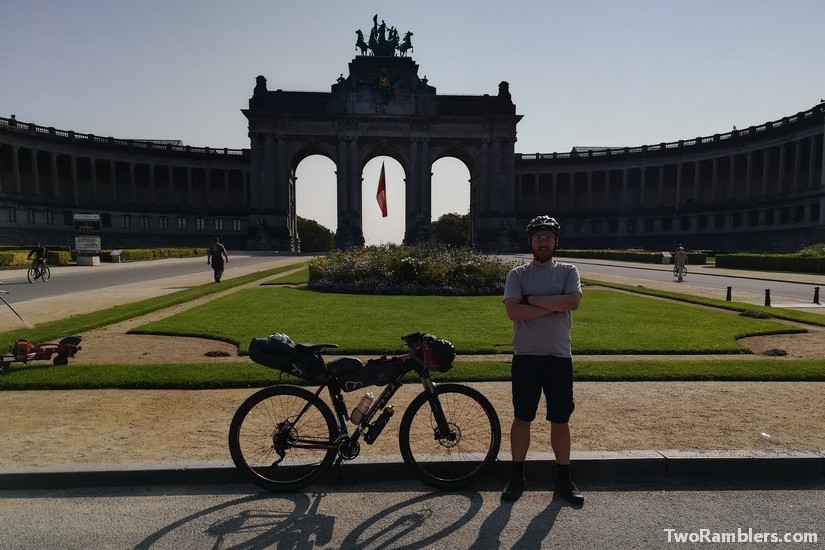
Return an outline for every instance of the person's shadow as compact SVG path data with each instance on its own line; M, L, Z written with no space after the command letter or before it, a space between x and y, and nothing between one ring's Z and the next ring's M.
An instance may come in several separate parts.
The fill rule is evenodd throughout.
M512 547L522 549L542 549L542 543L550 533L561 509L570 506L558 499L552 499L546 508L539 513L533 518L520 539ZM491 513L481 526L476 541L469 547L473 550L485 550L501 548L501 542L499 538L509 522L513 508L513 503L503 501L498 508Z

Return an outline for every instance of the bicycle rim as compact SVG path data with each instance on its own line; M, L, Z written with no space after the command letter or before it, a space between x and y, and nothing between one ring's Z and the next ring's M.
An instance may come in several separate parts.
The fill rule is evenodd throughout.
M35 269L31 266L28 270L27 274L28 282L33 283L36 279L35 280L36 273Z
M41 269L41 279L45 282L49 280L50 278L50 271L48 267L46 267Z
M266 388L252 395L239 407L231 422L229 436L230 453L236 466L258 486L274 491L286 491L300 489L313 483L332 463L337 452L335 448L325 449L300 448L296 445L329 444L337 437L337 425L332 411L322 400L301 387L284 385ZM298 416L306 406L306 412Z
M437 424L426 392L417 396L406 411L399 429L399 441L402 458L418 478L428 485L441 489L457 489L477 481L493 463L498 455L501 441L501 429L499 420L494 408L486 398L475 389L458 384L443 384L436 386L438 398L450 429L450 434L437 434Z

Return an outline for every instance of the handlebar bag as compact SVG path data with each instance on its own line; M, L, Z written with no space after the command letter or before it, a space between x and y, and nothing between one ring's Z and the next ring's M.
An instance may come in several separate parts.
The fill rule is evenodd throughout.
M274 334L266 338L253 338L249 346L249 356L253 361L266 367L282 371L310 382L322 382L326 377L326 371L323 360L319 353L303 352L296 349L292 340L284 334Z

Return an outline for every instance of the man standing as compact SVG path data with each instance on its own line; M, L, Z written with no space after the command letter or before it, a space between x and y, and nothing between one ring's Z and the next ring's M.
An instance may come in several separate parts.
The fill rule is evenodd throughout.
M213 237L213 244L209 247L207 257L207 263L212 266L214 273L214 279L216 283L220 283L224 270L224 262L228 263L228 257L224 246L219 241L219 237Z
M513 475L502 494L502 499L516 501L526 488L524 465L531 438L531 423L535 419L542 391L547 401L546 419L551 422L551 443L557 466L557 473L554 492L572 504L583 505L584 498L571 479L570 472L571 436L568 421L574 409L572 354L570 336L572 324L572 311L578 308L582 295L579 273L575 266L554 261L553 256L559 244L560 224L550 216L538 216L528 223L527 230L533 261L515 268L508 273L504 296L505 311L513 323L512 387L514 418L510 435L513 466Z

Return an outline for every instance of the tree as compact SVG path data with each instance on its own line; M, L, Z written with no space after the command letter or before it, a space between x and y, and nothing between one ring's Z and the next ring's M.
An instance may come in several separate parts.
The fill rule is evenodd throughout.
M443 214L437 221L432 223L431 230L432 239L453 246L467 246L469 242L470 225L469 214L462 215L454 213Z
M306 219L299 216L297 220L298 232L300 239L302 252L328 252L334 248L334 236L333 232L315 221L310 219Z

